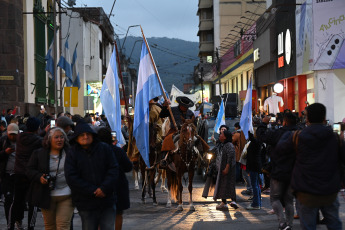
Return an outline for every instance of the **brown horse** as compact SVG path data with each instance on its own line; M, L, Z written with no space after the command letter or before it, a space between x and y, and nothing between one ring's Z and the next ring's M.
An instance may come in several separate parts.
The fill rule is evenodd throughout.
M188 172L188 177L189 181L188 188L190 196L189 204L190 208L190 212L195 210L192 199L192 183L194 175L195 170L195 166L198 156L198 150L206 149L210 147L198 136L197 137L196 128L194 124L194 118L186 120L182 118L183 124L180 131L179 138L178 142L176 142L178 147L174 151L170 152L168 157L173 161L168 165L167 169L167 173L168 195L167 207L171 207L171 196L173 200L177 200L178 204L177 210L181 211L183 210L182 201L182 193L183 189L182 180L184 173Z
M150 124L149 131L149 143L150 149L149 156L150 168L147 167L142 157L140 155L140 169L142 176L142 202L145 203L146 195L146 188L148 188L148 192L151 197L151 192L152 192L153 205L157 205L156 195L155 190L156 185L155 180L155 176L158 169L158 165L161 158L160 155L160 151L157 150L159 150L161 146L157 141L157 130L158 128L156 124ZM151 187L151 191L150 190Z

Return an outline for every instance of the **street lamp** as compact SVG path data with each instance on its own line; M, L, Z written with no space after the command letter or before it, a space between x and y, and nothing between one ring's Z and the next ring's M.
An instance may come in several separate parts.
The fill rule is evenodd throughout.
M133 27L138 27L141 25L132 25L128 27L124 40L122 45L121 50L125 47L124 46L128 33L130 28Z

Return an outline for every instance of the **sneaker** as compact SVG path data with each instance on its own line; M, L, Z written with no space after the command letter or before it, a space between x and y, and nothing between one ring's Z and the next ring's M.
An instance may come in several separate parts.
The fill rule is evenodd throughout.
M238 209L239 207L236 202L232 201L230 204L231 207L235 209Z
M253 192L252 191L247 189L248 190L244 190L240 193L243 195L253 195Z
M275 212L275 211L272 209L267 212L267 213L271 215L276 213Z
M268 188L261 193L263 193L267 195L271 194L270 193L270 188Z
M252 206L250 205L245 208L248 210L259 210L262 208L258 206Z
M22 221L16 221L15 224L15 229L18 230L24 230L24 227L22 225Z
M291 226L290 226L285 223L281 225L282 224L280 224L278 229L281 230L291 230L292 229Z
M219 210L223 210L228 208L227 205L228 204L226 204L222 202L222 203L216 206L216 209Z

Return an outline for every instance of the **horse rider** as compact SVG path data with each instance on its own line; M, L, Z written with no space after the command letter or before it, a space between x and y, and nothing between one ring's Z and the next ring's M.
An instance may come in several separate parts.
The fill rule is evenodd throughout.
M162 136L162 126L163 122L161 117L160 119L160 114L162 110L161 105L157 103L158 101L158 97L156 97L149 101L149 119L150 129L152 128L156 129L156 133L157 135L155 139L156 143L152 143L155 144L161 144L163 139Z
M168 109L169 103L168 101L165 101L163 105L162 111L161 111L159 116L160 118L164 118L169 116L170 121L170 129L163 141L162 148L161 152L162 151L166 151L168 152L174 150L175 148L173 140L173 134L175 134L181 127L183 123L182 121L182 117L185 119L191 119L195 118L194 114L189 108L194 106L194 104L192 100L187 97L183 96L180 96L176 98L176 100L179 105L171 108L172 114L175 120L176 124L177 127L175 127L171 119L170 114Z

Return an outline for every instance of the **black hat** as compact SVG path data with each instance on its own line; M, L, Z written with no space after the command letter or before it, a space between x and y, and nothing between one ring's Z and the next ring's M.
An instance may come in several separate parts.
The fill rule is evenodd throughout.
M179 104L180 105L181 105L188 108L191 107L195 106L194 105L193 101L187 97L183 96L180 96L176 98L176 100Z
M30 119L29 117L26 123L28 133L29 132L36 132L39 128L40 124L40 120L38 118L34 117L30 117Z
M91 127L91 126L84 121L82 120L80 120L77 124L75 128L74 134L73 135L70 139L70 141L73 140L81 134L84 133L90 133L94 135L95 137L96 133Z

